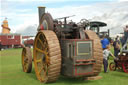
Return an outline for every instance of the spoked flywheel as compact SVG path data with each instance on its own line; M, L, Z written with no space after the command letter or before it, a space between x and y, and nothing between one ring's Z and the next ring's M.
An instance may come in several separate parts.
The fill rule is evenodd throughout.
M52 16L48 13L45 13L42 17L43 18L41 18L40 29L45 30L53 30L54 26L53 28L54 24L53 26L53 20Z
M96 59L96 64L94 64L94 74L92 75L97 76L101 71L103 60L103 52L102 48L99 37L98 37L96 33L90 30L86 30L85 33L86 37L89 39L93 40L93 54L95 61Z
M51 82L52 82L56 81L59 75L60 75L61 63L61 52L59 42L56 35L53 31L47 30L42 30L44 31L39 31L36 36L34 43L33 54L34 52L34 63L36 75L38 79L39 80L44 83Z
M28 47L24 47L22 51L22 67L24 72L29 73L31 72L32 68L32 58L31 49Z

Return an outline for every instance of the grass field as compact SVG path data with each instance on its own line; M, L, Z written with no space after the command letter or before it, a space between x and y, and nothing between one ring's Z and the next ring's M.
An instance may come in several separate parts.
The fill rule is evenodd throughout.
M34 68L32 69L32 73L28 74L23 72L22 70L21 61L21 49L10 49L6 50L0 51L0 85L43 85L43 83L40 83L40 81L36 79L36 74L35 76ZM80 79L75 79L69 78L62 76L60 76L58 80L54 83L50 83L50 85L74 85L72 84L79 85L124 85L128 83L128 74L125 73L119 70L117 71L109 71L108 73L104 73L103 70L100 74L100 76L104 77L103 78L99 80L93 80L89 81ZM109 61L110 63L110 60Z

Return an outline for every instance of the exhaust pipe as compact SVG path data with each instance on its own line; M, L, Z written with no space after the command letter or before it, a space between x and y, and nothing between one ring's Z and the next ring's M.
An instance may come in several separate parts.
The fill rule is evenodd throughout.
M38 7L39 17L39 26L41 22L41 18L42 16L45 12L45 7L40 7L42 6Z

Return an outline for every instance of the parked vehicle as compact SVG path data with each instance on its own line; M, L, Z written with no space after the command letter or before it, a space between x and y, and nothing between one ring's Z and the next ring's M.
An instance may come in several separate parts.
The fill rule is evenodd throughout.
M0 49L14 48L21 47L22 41L22 36L19 34L0 34Z
M69 16L53 20L52 16L48 13L45 13L45 7L39 7L39 23L38 32L35 38L33 48L33 60L31 50L29 47L24 47L22 51L22 63L23 71L27 73L30 73L32 69L32 59L34 62L34 66L37 79L44 83L53 82L57 80L60 74L61 74L68 77L76 78L84 77L82 78L93 76L97 76L101 72L102 64L103 60L102 49L99 37L98 36L96 33L90 30L86 30L85 27L86 22L80 22L80 24L75 24L75 22L67 23L67 18L69 18ZM65 22L58 21L61 19L65 20L63 21Z

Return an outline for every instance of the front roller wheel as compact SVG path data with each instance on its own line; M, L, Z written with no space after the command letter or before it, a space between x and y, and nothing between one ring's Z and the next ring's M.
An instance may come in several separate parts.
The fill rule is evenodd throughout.
M32 56L31 49L28 47L24 47L22 51L22 67L24 72L29 73L31 72L32 68Z
M34 44L33 52L34 56L34 63L36 75L38 79L39 80L44 83L52 82L56 81L59 75L60 75L61 63L61 52L59 42L56 35L53 31L48 30L44 30L39 32L38 32L35 39Z

